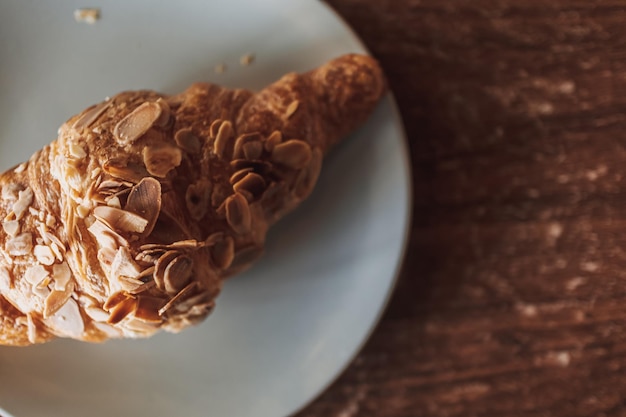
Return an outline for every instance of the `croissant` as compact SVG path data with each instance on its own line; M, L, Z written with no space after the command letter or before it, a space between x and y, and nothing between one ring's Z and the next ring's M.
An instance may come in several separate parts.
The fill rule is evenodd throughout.
M305 74L289 74L257 93L196 82L181 94L169 96L150 91L123 92L70 118L60 127L57 139L23 163L0 175L0 339L0 344L20 346L44 342L58 336L93 342L116 338L148 337L161 329L174 332L204 320L212 309L224 280L250 266L262 253L268 228L305 199L314 189L326 152L367 118L387 88L377 61L365 55L345 55Z

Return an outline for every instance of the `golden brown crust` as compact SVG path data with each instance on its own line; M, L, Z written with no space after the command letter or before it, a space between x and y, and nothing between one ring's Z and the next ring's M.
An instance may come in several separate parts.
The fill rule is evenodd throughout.
M262 252L267 229L310 194L320 172L323 155L341 138L366 119L386 89L381 72L373 58L348 54L306 74L290 74L256 94L245 90L230 90L212 84L198 83L172 97L149 91L124 92L69 119L59 130L59 138L36 154L27 162L0 176L0 219L4 219L0 233L0 344L23 345L45 341L54 335L96 342L113 337L144 337L160 329L175 331L202 320L211 311L224 279L248 267Z

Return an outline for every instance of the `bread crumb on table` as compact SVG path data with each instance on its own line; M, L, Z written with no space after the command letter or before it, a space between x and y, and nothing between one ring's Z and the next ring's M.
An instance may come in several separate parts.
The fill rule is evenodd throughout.
M95 24L100 18L100 8L82 8L74 10L74 18L77 22L81 22L91 24Z
M253 63L255 59L255 58L254 54L247 53L249 54L245 54L240 57L240 64L243 66L247 66Z

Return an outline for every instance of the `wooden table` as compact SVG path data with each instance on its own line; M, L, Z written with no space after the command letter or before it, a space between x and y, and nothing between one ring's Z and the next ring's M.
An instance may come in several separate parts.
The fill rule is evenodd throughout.
M324 394L297 416L301 417L530 416L626 416L626 20L626 1L558 0L328 0L331 5L352 25L385 69L403 117L414 161L414 221L407 258L395 296L376 332L348 370Z

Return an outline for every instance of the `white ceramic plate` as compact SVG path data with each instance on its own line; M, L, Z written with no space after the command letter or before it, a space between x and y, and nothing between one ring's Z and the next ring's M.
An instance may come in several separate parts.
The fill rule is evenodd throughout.
M253 269L227 283L214 314L203 324L178 335L161 334L149 340L109 342L98 346L65 340L28 348L0 348L0 406L16 416L162 416L279 417L294 413L327 386L354 356L374 326L391 291L403 251L408 226L410 197L408 155L400 122L391 99L386 98L369 122L330 155L314 194L300 209L280 223L270 235L266 255ZM8 169L56 137L57 126L75 112L121 90L147 88L175 93L194 81L203 80L256 89L291 71L306 71L344 53L364 51L358 39L322 2L289 0L212 2L204 0L166 1L143 0L35 1L1 0L0 9L0 170ZM91 5L102 8L101 20L94 25L74 22L73 9ZM253 52L257 60L247 68L239 64L239 57ZM219 62L227 64L227 72L218 75L213 69Z

